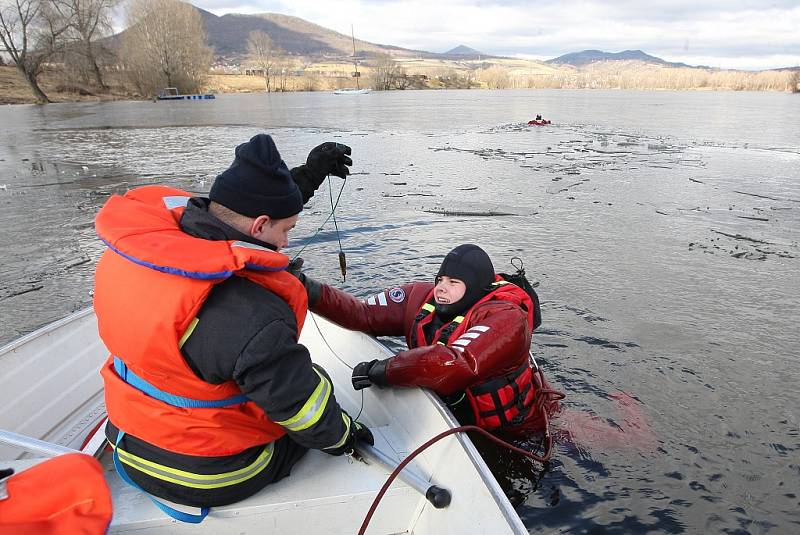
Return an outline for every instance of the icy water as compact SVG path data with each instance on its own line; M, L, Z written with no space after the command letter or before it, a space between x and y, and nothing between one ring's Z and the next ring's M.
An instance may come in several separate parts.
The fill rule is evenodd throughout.
M95 213L109 195L141 184L164 183L204 194L231 160L234 146L261 131L273 134L288 165L298 165L312 146L329 139L351 145L355 164L336 215L350 270L345 284L338 272L336 233L330 221L302 254L313 276L362 295L398 283L432 277L443 254L457 243L476 242L488 250L500 272L509 269L512 256L523 257L529 278L539 280L544 322L534 338L533 350L552 383L567 394L565 415L553 422L560 443L546 472L519 473L517 491L529 494L518 510L531 532L610 533L797 533L800 529L800 434L798 430L800 315L800 96L787 94L566 91L379 92L364 96L306 94L222 96L216 101L83 104L0 108L0 344L90 304L93 268L102 248L91 227ZM330 213L330 193L323 188L304 213L288 253L295 254ZM601 432L573 433L575 412L587 413L620 432L610 438ZM538 112L554 122L548 127L525 126ZM618 391L632 396L623 407Z

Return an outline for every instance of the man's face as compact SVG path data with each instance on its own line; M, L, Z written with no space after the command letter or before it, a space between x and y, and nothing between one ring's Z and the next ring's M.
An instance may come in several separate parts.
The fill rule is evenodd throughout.
M459 279L451 278L447 276L440 276L437 280L434 290L434 297L437 304L452 304L458 302L464 295L466 291L466 286L464 282Z
M259 240L275 246L279 252L288 245L289 241L288 236L289 232L294 229L299 218L299 213L287 218L279 219L271 219L261 226L260 231L252 235Z

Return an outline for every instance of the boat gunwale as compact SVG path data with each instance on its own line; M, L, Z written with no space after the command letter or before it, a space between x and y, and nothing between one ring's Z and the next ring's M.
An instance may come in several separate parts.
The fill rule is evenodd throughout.
M93 307L87 307L47 324L16 339L0 347L0 357L17 349L17 348L68 324L94 312Z

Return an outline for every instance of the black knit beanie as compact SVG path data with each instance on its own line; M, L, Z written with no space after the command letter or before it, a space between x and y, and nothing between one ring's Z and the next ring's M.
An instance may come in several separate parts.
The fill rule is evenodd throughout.
M461 244L448 253L444 259L437 274L437 279L442 276L459 279L465 283L466 291L463 297L455 303L435 305L437 313L442 316L449 317L461 314L467 310L487 294L490 285L495 281L495 274L493 265L487 253L477 245L471 244Z
M212 185L209 195L211 201L218 203L235 212L253 218L263 215L267 215L274 219L282 219L299 213L303 207L302 196L270 135L259 134L235 148L235 159L228 169L219 174Z

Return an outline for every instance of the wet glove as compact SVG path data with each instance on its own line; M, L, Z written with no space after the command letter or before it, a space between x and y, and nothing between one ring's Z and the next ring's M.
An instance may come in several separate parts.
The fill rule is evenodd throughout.
M379 387L387 386L386 373L386 365L390 359L380 360L375 359L369 362L361 362L354 367L352 374L352 383L355 390L360 390L375 385Z
M332 142L325 142L311 150L307 158L307 163L290 170L293 179L302 193L304 205L311 198L327 176L330 174L344 179L349 173L349 166L352 165L352 160L349 156L352 148L343 144Z
M324 449L323 451L331 455L338 456L352 453L357 444L358 441L363 441L371 445L374 445L374 438L370 430L362 423L350 419L349 414L345 417L351 420L350 428L348 436L344 444L335 449Z
M298 279L303 284L306 289L309 307L313 306L320 297L322 290L321 283L307 276L302 270L304 262L303 258L299 257L290 261L287 267L287 271Z

